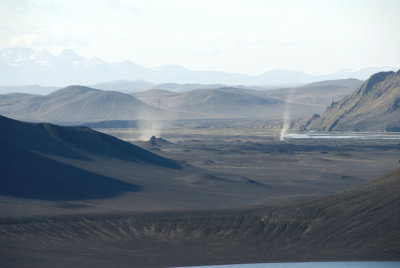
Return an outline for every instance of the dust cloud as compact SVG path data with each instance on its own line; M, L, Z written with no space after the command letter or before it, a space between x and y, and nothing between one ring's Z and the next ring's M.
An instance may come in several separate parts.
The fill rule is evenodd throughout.
M296 90L295 88L290 88L288 95L286 99L285 110L284 109L283 122L282 129L280 135L280 140L283 141L286 133L290 126L291 104L292 98L293 100L293 95Z

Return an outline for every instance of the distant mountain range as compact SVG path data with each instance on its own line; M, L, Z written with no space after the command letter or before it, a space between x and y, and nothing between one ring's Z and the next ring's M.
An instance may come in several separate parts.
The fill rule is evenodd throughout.
M105 91L83 86L69 86L46 95L15 93L0 95L0 114L16 119L36 122L43 121L57 123L71 123L94 122L112 120L163 120L186 119L220 119L247 118L281 120L286 108L290 104L290 118L300 118L312 113L321 113L331 103L332 99L339 99L354 90L362 81L354 79L325 81L291 89L259 90L232 87L202 88L181 92L173 92L161 89L154 89L129 94L110 90ZM113 89L112 82L109 88Z
M325 80L352 78L364 80L372 74L384 70L389 68L371 67L356 71L341 71L330 75L316 76L301 72L285 70L274 70L255 76L217 71L194 71L175 65L171 65L154 68L146 68L127 60L117 63L107 63L97 58L86 59L72 50L64 50L57 57L45 50L35 51L29 48L18 47L14 48L7 48L0 51L0 86L6 86L39 85L63 87L73 84L90 85L103 83L108 81L123 80L144 80L152 83L209 84L240 85L261 85L261 86L302 84Z
M111 81L103 83L90 85L90 87L105 90L112 90L129 93L136 92L144 91L154 89L158 89L170 91L175 92L183 92L198 89L208 89L225 87L228 85L220 84L198 84L186 83L182 84L176 83L164 83L158 84L152 83L142 80L129 81L125 80L119 80L115 81ZM254 88L261 89L265 89L264 87L260 88L256 87ZM234 86L237 87L244 87L242 86Z
M374 74L357 89L339 101L332 103L326 110L322 116L314 115L307 119L304 119L296 122L294 128L305 130L336 131L400 131L400 70L396 72L382 72Z
M49 87L37 85L26 85L22 86L0 86L0 94L19 93L34 94L41 95L45 95L55 91L60 88L58 87Z
M290 114L291 118L297 118L308 111L322 111L334 100L338 100L345 96L362 84L362 81L355 79L346 79L342 80L332 80L314 83L294 88L285 88L266 90L257 90L246 88L229 87L211 88L203 88L182 92L172 92L160 89L154 89L142 92L130 93L140 100L150 105L161 109L173 111L183 111L192 113L205 114L214 118L226 118L229 116L239 118L247 117L256 118L281 119L285 110L286 105L290 104Z
M152 83L142 80L126 81L128 80L116 80L98 84L86 85L89 87L97 89L112 91L117 91L127 93L137 92L149 90L154 89L159 89L171 91L176 92L183 92L192 90L197 89L205 89L225 87L227 86L223 84L192 84L166 83L158 84ZM51 93L63 87L56 87L36 85L24 85L22 86L0 86L0 94L19 93L35 94L42 95L46 95ZM270 89L272 87L260 86L242 86L238 85L234 87L241 88L246 88L260 90Z

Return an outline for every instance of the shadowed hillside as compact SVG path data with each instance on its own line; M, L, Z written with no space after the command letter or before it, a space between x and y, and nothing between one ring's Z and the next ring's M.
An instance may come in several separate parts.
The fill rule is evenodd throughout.
M98 132L86 127L64 127L46 123L27 123L0 116L0 123L2 127L2 131L0 134L0 141L7 143L20 148L38 153L78 159L88 159L85 155L95 155L135 162L141 162L173 168L179 168L179 164L175 161L164 158L141 148L130 143L125 142L114 137Z
M35 153L15 147L6 143L0 142L0 168L1 172L0 181L0 194L17 197L34 199L49 200L78 200L113 197L122 192L140 190L139 186L114 179L83 170L45 157Z
M48 124L25 123L0 116L0 124L1 128L0 139L1 148L0 152L1 166L0 194L28 198L52 200L68 200L98 198L113 196L122 191L137 191L141 187L94 173L60 162L53 158L61 157L63 159L90 161L93 156L110 159L116 159L150 165L156 165L176 169L181 167L177 162L162 157L141 148L108 135L94 131L85 127L64 127Z

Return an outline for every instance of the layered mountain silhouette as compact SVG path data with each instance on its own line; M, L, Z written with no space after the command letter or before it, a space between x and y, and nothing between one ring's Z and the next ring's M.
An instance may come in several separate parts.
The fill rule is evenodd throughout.
M173 92L155 89L143 92L133 93L131 94L146 103L164 110L189 113L193 115L199 115L204 118L261 118L278 119L282 118L286 102L284 99L275 98L263 95L255 90L225 87L214 89L198 89L185 92ZM296 110L298 116L304 115L313 108L306 104L300 104L293 104L294 110Z
M216 89L198 89L182 93L178 93L160 90L153 90L141 93L134 94L134 96L151 105L167 110L184 111L196 113L209 113L220 114L224 113L240 115L244 113L246 109L261 107L271 108L277 105L282 106L285 102L283 101L266 97L260 97L250 94L246 90L242 90L235 88L218 88Z
M164 83L158 84L152 83L142 80L129 81L127 80L119 80L117 81L111 81L103 83L91 85L90 87L105 90L111 90L130 93L144 91L154 89L158 89L175 92L183 92L198 89L213 89L217 88L226 87L226 85L222 84L193 84L187 83L183 84L175 83Z
M160 118L168 117L168 113L159 109L150 106L142 102L134 97L120 92L99 90L82 86L69 86L45 96L32 95L28 94L12 94L2 95L0 99L0 114L17 119L36 121L68 122L96 121L114 119L126 120L139 119L147 119L155 117Z
M27 123L0 116L1 131L0 136L0 163L1 167L0 186L0 194L27 198L57 200L71 200L110 197L124 191L140 191L140 186L124 182L105 176L90 172L69 164L63 160L71 160L90 161L94 157L126 161L142 165L153 165L176 169L181 168L177 162L162 157L134 145L105 134L97 132L85 127L65 127L44 123Z
M282 118L288 102L290 106L291 118L298 118L312 112L322 112L329 103L334 99L339 99L350 93L363 82L356 79L346 79L344 80L334 80L318 82L299 87L264 90L256 90L248 88L232 87L208 88L197 89L185 92L172 92L161 89L154 89L142 92L136 92L131 94L146 103L164 110L179 111L183 111L191 113L205 114L212 117L245 117L279 119Z
M116 80L97 84L83 85L92 88L99 89L109 91L115 91L127 93L139 92L154 89L160 89L175 92L183 92L198 89L212 89L224 87L227 87L227 85L221 84L200 84L182 83L184 84L176 83L162 83L160 84L152 83L142 80L136 80L132 81L126 80ZM51 93L63 87L56 87L36 85L23 85L21 86L0 86L0 94L19 93L23 93L41 95L46 95ZM238 88L242 88L260 90L264 90L269 89L276 88L276 86L270 86L266 85L258 86L248 86L236 85L232 87Z
M43 95L50 94L60 88L58 87L49 87L37 85L26 85L22 86L0 86L0 94L20 93Z
M322 116L315 115L306 120L297 123L294 127L299 129L306 130L313 129L323 131L400 131L400 71L395 72L381 72L373 75L356 90L339 101L331 104Z
M56 91L45 96L17 93L0 95L0 114L16 119L30 121L40 121L60 123L70 123L91 122L113 120L148 120L214 118L255 118L282 119L288 101L291 107L291 118L298 118L311 113L320 112L329 102L331 98L337 98L350 91L349 87L333 85L337 83L346 84L341 81L331 81L329 86L313 86L296 88L293 95L289 89L257 91L252 89L228 87L196 89L184 92L174 92L158 89L151 90L129 94L113 91L107 91L81 86L70 86ZM350 80L350 84L355 83Z
M365 79L372 74L388 68L369 67L358 71L341 71L333 74L316 76L297 71L283 70L272 70L259 75L252 76L250 75L217 71L194 71L175 65L171 65L154 68L145 68L127 60L117 63L107 63L97 58L86 59L72 50L64 50L57 57L45 50L39 51L21 47L7 48L0 51L0 68L2 75L0 79L0 85L7 86L16 86L36 84L51 86L65 87L66 85L75 84L87 85L103 83L107 81L122 80L144 80L154 83L185 83L202 84L251 85L302 84L324 80L350 78Z

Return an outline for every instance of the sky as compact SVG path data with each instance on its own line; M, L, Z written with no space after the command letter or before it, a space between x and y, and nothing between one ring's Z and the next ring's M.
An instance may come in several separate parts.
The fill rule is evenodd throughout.
M301 71L313 74L326 74L341 70L353 70L371 66L400 66L400 0L283 0L277 1L237 0L91 0L0 0L0 49L19 46L32 48L36 50L45 49L56 55L64 49L72 49L87 58L97 57L107 62L117 62L128 59L147 68L165 65L180 65L193 70L215 70L255 75L275 69L284 69Z

